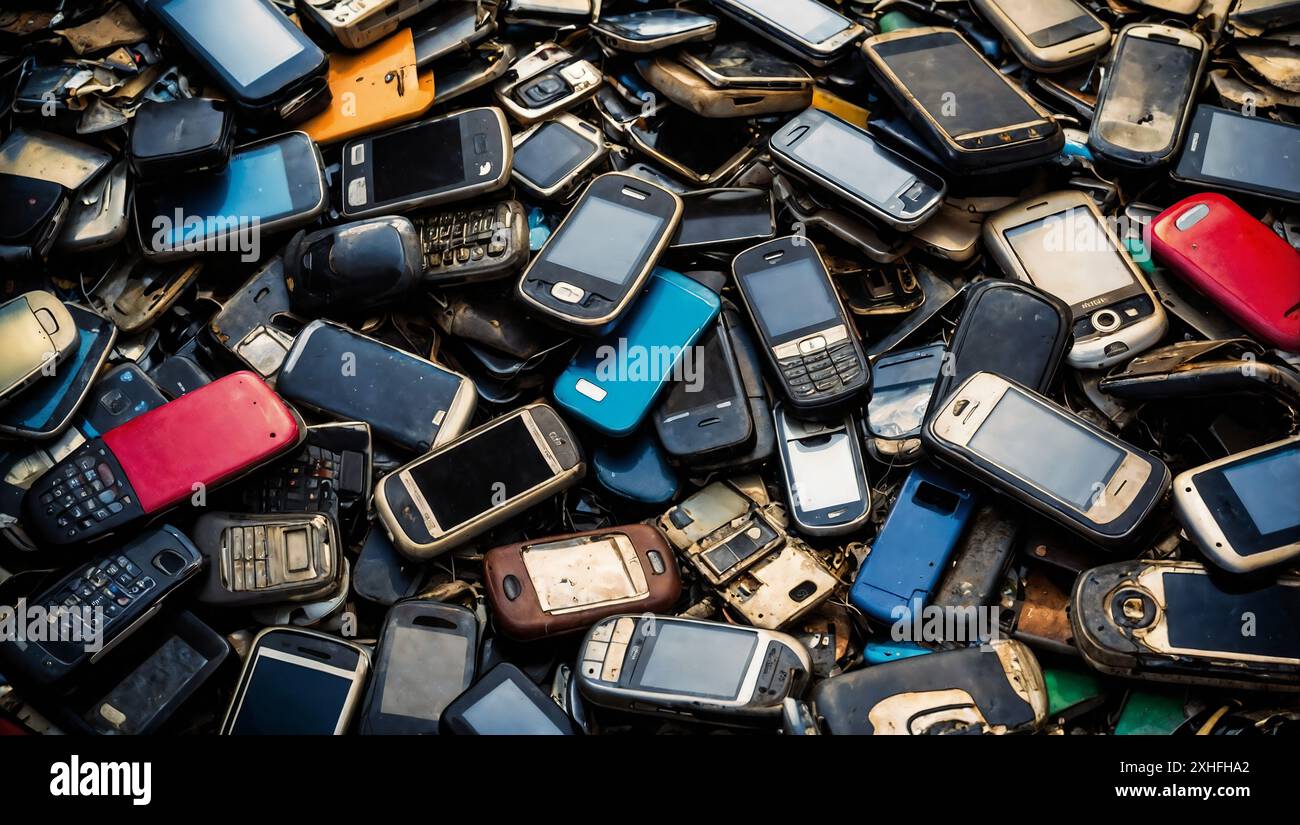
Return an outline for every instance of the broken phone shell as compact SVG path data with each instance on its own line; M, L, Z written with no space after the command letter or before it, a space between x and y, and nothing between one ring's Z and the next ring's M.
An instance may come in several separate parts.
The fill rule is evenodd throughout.
M825 679L814 688L811 701L818 718L828 733L860 735L993 734L1033 732L1045 722L1048 711L1048 696L1041 668L1030 649L1018 641L999 639L982 646L940 651L901 659L882 667L869 667Z
M973 0L974 8L1001 33L1022 63L1037 72L1059 72L1089 61L1110 44L1111 29L1082 5L1071 0L1029 0L1018 3L1005 0ZM1026 11L1031 16L1036 12L1053 21L1038 31L1027 31ZM1073 10L1077 16L1071 18L1065 16Z
M202 259L173 263L159 263L134 254L110 269L90 293L93 305L114 322L124 335L131 335L148 329L172 307L203 270Z
M841 583L820 562L815 552L792 534L779 550L761 556L758 562L749 566L717 590L727 606L752 626L775 630L806 615L831 596Z
M195 545L206 558L208 565L204 583L196 598L203 603L228 607L315 601L324 598L337 589L344 568L343 547L334 518L328 514L302 512L265 514L218 512L204 512L189 530Z
M53 370L72 354L78 343L80 334L72 317L63 302L48 291L31 291L0 304L0 340L4 345L0 352L0 404L4 404Z
M675 104L684 108L701 117L719 118L736 117L753 117L800 111L808 107L812 101L812 85L807 83L790 87L732 84L725 86L715 85L679 59L661 54L638 62L638 69L647 82Z
M1300 643L1296 639L1293 618L1300 609L1300 577L1280 575L1262 587L1242 588L1229 581L1221 582L1200 562L1135 560L1095 567L1080 574L1071 597L1070 614L1076 646L1087 663L1104 673L1128 678L1228 688L1293 692L1300 689ZM1243 623L1253 616L1259 628L1257 635L1245 634Z
M421 70L430 69L432 64L444 57L459 51L464 52L496 31L497 23L495 16L477 2L441 3L438 8L412 22L410 27L414 40L416 62ZM439 62L439 75L444 64Z
M295 340L293 331L300 327L302 321L291 315L289 292L285 276L283 258L278 255L271 258L251 275L249 279L223 303L222 307L205 328L205 334L249 369L259 374L265 380L273 382Z
M1265 343L1289 352L1300 352L1300 253L1227 197L1211 192L1186 198L1163 212L1151 226L1153 252L1160 262L1219 305L1232 318Z
M658 613L671 611L682 590L675 555L657 529L644 524L631 524L533 540L493 548L484 555L484 574L487 597L497 630L520 642L582 631L606 617L623 613Z
M870 486L859 440L857 417L851 413L837 421L826 423L803 420L790 415L784 404L777 404L773 413L789 511L795 530L810 536L835 536L852 532L865 524L872 511Z
M1230 395L1240 393L1270 394L1295 406L1300 406L1300 372L1279 358L1275 358L1260 345L1249 338L1204 341L1184 341L1150 351L1132 360L1120 371L1102 378L1098 385L1101 391L1120 399L1142 401L1146 400Z
M512 44L493 40L480 43L464 55L448 55L440 60L435 101L435 105L442 105L469 92L498 80L508 71L516 56L516 47Z
M754 476L744 476L724 482L714 482L669 510L657 523L673 545L697 570L703 578L715 587L720 587L785 543L787 536L781 509L771 504L760 479Z
M107 171L103 176L72 195L70 209L55 247L62 252L72 254L95 251L117 244L126 237L130 222L128 208L129 197L127 161L121 160Z

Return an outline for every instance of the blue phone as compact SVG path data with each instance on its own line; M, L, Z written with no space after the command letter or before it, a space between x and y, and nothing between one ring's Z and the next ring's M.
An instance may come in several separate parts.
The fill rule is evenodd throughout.
M646 429L631 438L608 441L597 446L592 455L592 466L598 482L608 490L626 499L649 504L663 504L673 500L679 489L679 478L656 440Z
M648 280L647 288L611 332L584 345L554 383L554 399L563 412L602 433L622 437L633 432L645 418L663 388L672 380L695 381L704 360L691 348L714 323L722 307L719 295L683 274L657 267Z
M974 490L967 482L928 463L921 463L910 472L850 591L850 602L872 619L886 623L910 619L912 609L925 605L944 572L974 512L977 502Z

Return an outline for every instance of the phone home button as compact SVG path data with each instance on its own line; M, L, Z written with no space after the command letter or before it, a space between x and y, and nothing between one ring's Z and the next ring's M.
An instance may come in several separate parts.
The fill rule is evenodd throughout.
M1109 309L1105 309L1094 313L1091 319L1093 325L1099 332L1110 332L1119 328L1122 322L1120 316L1114 311Z
M583 290L570 284L563 282L559 282L552 285L550 292L551 296L566 303L576 304L581 301L585 294Z

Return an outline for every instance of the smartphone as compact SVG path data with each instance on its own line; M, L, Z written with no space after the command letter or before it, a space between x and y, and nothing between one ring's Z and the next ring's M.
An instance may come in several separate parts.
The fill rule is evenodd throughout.
M1180 148L1210 49L1201 36L1187 29L1155 24L1130 24L1121 30L1105 73L1088 139L1089 147L1104 159L1128 166L1152 167L1170 161Z
M343 547L334 518L322 513L247 514L224 512L205 512L191 529L195 544L207 562L207 576L198 598L200 602L221 606L249 606L318 600L337 590L343 570Z
M919 621L965 532L979 500L972 484L929 463L920 463L909 472L850 590L849 601L869 618L885 624Z
M593 180L522 274L516 292L533 314L566 330L589 335L600 334L621 317L645 287L656 261L671 241L680 222L684 204L676 194L638 178L618 173L606 173Z
M745 89L755 93L760 90L812 92L815 85L812 75L798 62L774 55L757 44L745 39L683 49L677 53L676 60L716 89Z
M724 185L742 165L751 159L757 150L753 128L743 119L702 117L682 107L663 109L652 118L631 123L626 131L633 147L691 183L699 185Z
M653 420L659 440L670 457L676 462L709 461L740 451L753 440L755 433L753 415L737 357L734 327L738 319L733 306L731 316L724 310L711 330L707 331L696 349L694 374L671 383L656 408Z
M1020 202L991 216L984 222L983 237L993 258L1008 276L1030 283L1068 304L1073 315L1073 343L1066 358L1070 365L1078 369L1106 369L1155 345L1168 329L1167 315L1147 282L1090 197L1080 191L1062 191Z
M497 27L495 16L488 12L476 0L457 0L457 2L439 4L437 9L413 22L411 26L417 65L422 70L429 68L435 61L459 51L466 51L495 32ZM441 69L443 64L439 62L438 85L442 85Z
M791 236L757 245L734 257L733 272L740 296L762 340L762 348L786 400L796 414L826 412L848 404L870 391L870 367L862 351L854 326L845 311L816 247L803 237Z
M833 735L918 735L997 734L1034 732L1048 719L1048 695L1041 667L1030 649L1018 641L1000 639L983 646L949 650L902 658L883 667L867 667L824 680L812 691L811 702L826 731Z
M868 451L876 460L886 464L906 464L915 461L921 454L920 433L937 383L947 360L947 349L942 343L881 355L873 364L873 388L865 419Z
M1269 345L1288 352L1300 352L1300 254L1270 229L1227 197L1212 192L1186 198L1160 214L1150 228L1152 251L1158 261L1209 298L1252 335Z
M434 5L438 0L364 0L360 3L353 0L297 0L297 10L346 49L362 49L398 30L404 21Z
M1300 485L1300 438L1291 438L1252 449L1182 472L1174 480L1174 507L1180 524L1208 559L1216 565L1234 573L1246 573L1286 563L1300 556Z
M1247 588L1223 581L1198 562L1134 560L1087 569L1077 580L1070 601L1070 614L1076 647L1089 665L1103 673L1146 680L1253 690L1296 691L1300 665L1300 627L1294 619L1300 611L1300 578L1284 574ZM1247 621L1254 632L1242 632Z
M384 477L376 487L375 500L380 519L399 551L412 560L427 560L477 536L527 508L577 483L586 470L579 444L561 418L548 405L532 404L489 422ZM493 457L512 455L512 461L504 464Z
M473 612L461 606L429 600L412 599L400 602L389 609L380 631L373 670L358 724L359 732L366 735L432 735L438 733L440 717L446 708L475 682L479 636L479 623Z
M602 16L589 25L590 30L618 51L632 53L648 53L683 43L710 40L714 37L718 23L717 18L683 9L666 8L645 10Z
M370 654L361 646L330 635L300 628L268 627L258 633L246 658L243 669L220 730L221 735L340 735L346 733L359 706L370 669Z
M243 371L225 376L84 443L38 479L24 497L24 526L49 544L62 545L101 537L147 516L158 514L201 491L205 494L296 447L307 434L300 417L255 374Z
M766 489L747 484L740 486L742 481L753 482L752 478L741 479L733 478L731 482L714 482L672 508L658 520L657 525L673 545L712 586L721 587L765 557L783 547L787 538L782 513L767 500Z
M577 188L591 170L605 159L608 150L599 129L591 124L568 113L561 113L554 118L536 125L514 136L513 179L524 191L536 198L544 200L563 200Z
M330 101L326 77L329 57L270 0L234 0L216 5L205 0L153 0L147 7L167 31L242 110L257 117L294 123L314 114Z
M1101 547L1118 548L1132 543L1170 486L1170 472L1161 460L1130 446L1034 392L994 374L981 371L963 383L931 414L922 432L923 445L932 457L1007 495Z
M665 616L613 616L594 625L583 640L577 674L579 691L591 704L614 709L743 726L776 725L784 698L801 694L811 674L811 661L805 648L792 636L763 629Z
M770 139L769 148L773 160L788 173L805 180L848 205L851 209L902 231L911 230L923 223L939 209L947 190L946 184L940 177L876 142L867 132L818 109L808 109L775 132ZM853 163L845 163L844 158L854 158Z
M510 663L503 662L494 667L477 682L448 705L443 711L440 722L442 733L454 735L507 735L511 736L578 735L574 723L562 708L522 671Z
M553 42L540 44L532 51L514 61L507 72L494 86L495 99L511 116L523 125L530 125L562 111L567 110L592 97L603 82L603 75L593 64L570 53Z
M483 107L446 114L345 143L342 153L343 215L349 219L396 213L475 197L506 187L510 177L513 150L504 114L494 107Z
M176 177L137 187L134 194L134 215L139 243L145 256L159 262L210 252L238 252L243 258L256 253L255 243L262 233L278 232L310 223L325 210L328 200L321 155L314 142L304 132L291 132L237 147L225 169L208 175Z
M816 66L824 66L843 55L848 47L865 33L864 28L826 5L815 0L711 0L712 4L745 27L761 35L767 40Z
M797 531L810 536L834 536L852 532L864 525L871 513L870 485L858 437L856 418L852 413L831 424L801 420L790 415L784 405L777 404L774 410L775 428L791 518Z
M948 169L969 173L1043 162L1057 155L1064 145L1064 133L1054 117L994 67L954 29L923 27L904 29L871 37L862 46L871 72L908 121L921 134Z
M365 421L380 436L405 449L423 452L453 440L465 430L478 401L472 380L425 359L321 319L308 324L295 339L277 381L277 388L290 400L339 419ZM399 386L403 388L403 403L394 405L385 390Z
M689 52L681 52L676 58L662 54L637 62L637 68L648 83L674 103L698 116L709 118L728 118L751 117L803 110L812 102L814 91L811 82L780 84L745 85L744 79L728 80L723 85L713 82L714 73L707 74L683 62L683 56Z
M497 631L522 642L580 631L609 616L628 612L655 613L671 610L680 596L682 584L673 551L653 526L632 524L522 542L494 548L484 555L484 572L487 595Z
M737 187L695 190L681 196L684 207L680 227L671 245L672 249L704 249L723 245L747 242L752 243L771 239L777 234L773 199L769 189Z
M1265 117L1253 117L1229 110L1200 104L1193 116L1186 143L1173 176L1179 181L1211 188L1267 197L1300 204L1300 163L1295 162L1300 144L1300 126L1274 121Z
M0 405L5 404L42 378L57 375L57 366L76 351L80 338L80 333L69 311L63 302L47 291L31 291L18 296L0 305L0 387Z
M601 433L616 437L630 435L648 415L663 387L671 380L698 371L698 351L693 345L713 324L722 308L718 294L680 273L656 267L645 290L632 309L606 337L585 343L554 383L553 394L558 408Z
M1076 0L973 0L974 8L997 29L1023 64L1037 72L1058 72L1088 62L1109 45L1112 33L1109 27Z

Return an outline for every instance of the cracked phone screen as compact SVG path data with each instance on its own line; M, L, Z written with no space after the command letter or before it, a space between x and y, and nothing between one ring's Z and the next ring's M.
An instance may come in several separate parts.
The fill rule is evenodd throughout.
M1098 134L1109 143L1137 152L1157 153L1171 149L1178 136L1178 123L1185 109L1199 56L1198 51L1181 45L1140 37L1128 36L1123 39L1108 82L1106 96L1098 107Z

